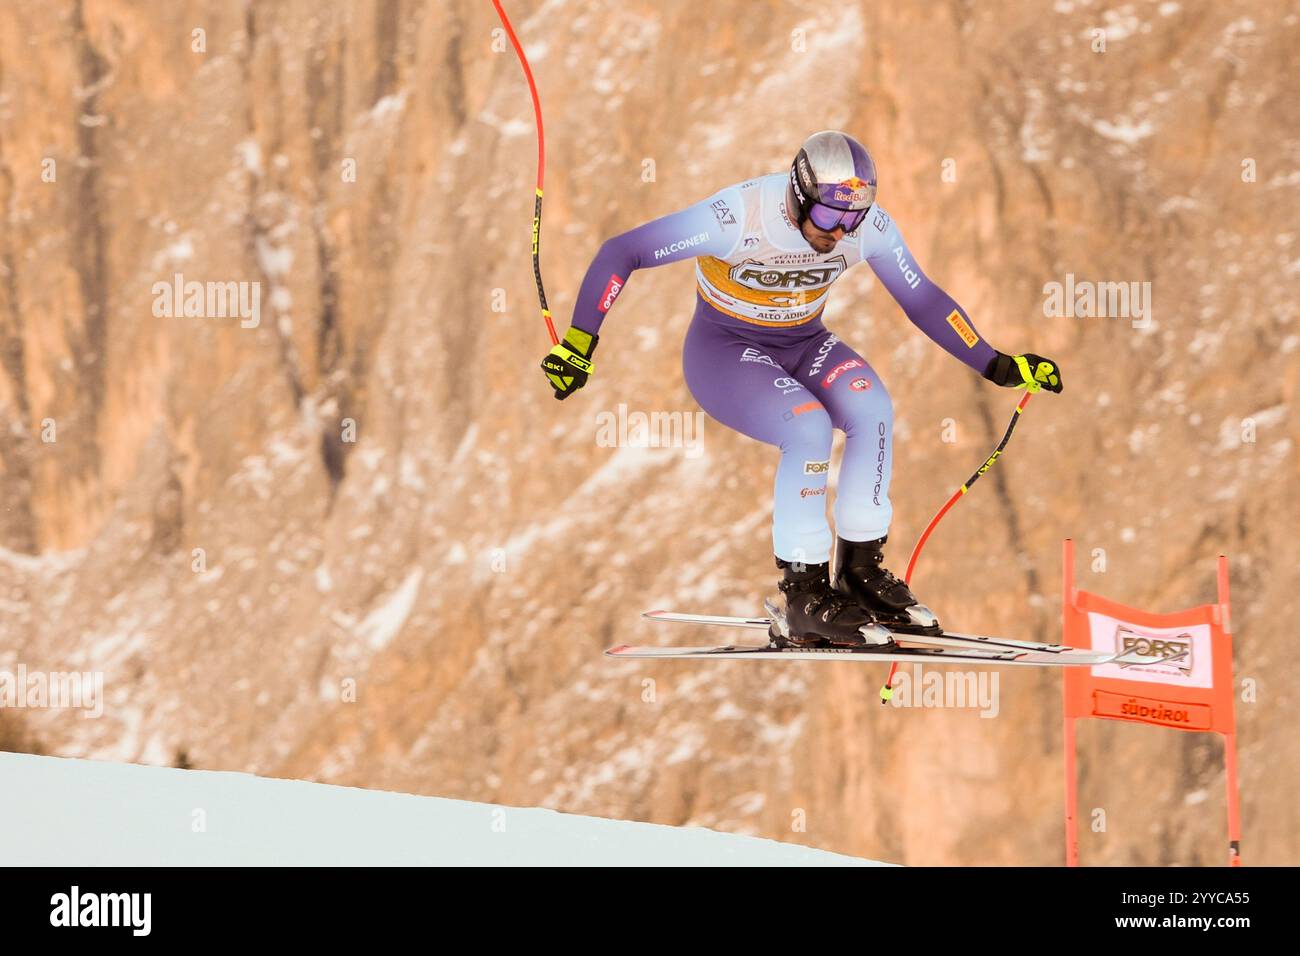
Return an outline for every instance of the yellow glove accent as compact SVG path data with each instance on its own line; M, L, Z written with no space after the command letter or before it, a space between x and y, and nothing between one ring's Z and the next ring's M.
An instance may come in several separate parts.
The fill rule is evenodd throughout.
M1021 373L1024 383L1015 387L1023 388L1032 393L1038 393L1044 383L1053 385L1057 384L1056 368L1051 362L1041 361L1032 371L1025 355L1014 355L1013 359Z

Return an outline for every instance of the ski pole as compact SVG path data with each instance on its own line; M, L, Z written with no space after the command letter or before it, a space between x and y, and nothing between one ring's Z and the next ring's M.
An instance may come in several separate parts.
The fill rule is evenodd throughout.
M910 585L919 554L936 526L957 501L963 497L980 477L988 471L999 458L1010 438L1032 394L1027 391L1017 405L1001 440L991 455L987 457L981 466L952 494L927 525L915 545L907 566L904 583ZM888 677L880 692L882 706L892 698L893 684L898 665L896 660L891 665Z
M523 49L499 0L492 0L524 71L530 91L536 120L538 149L537 176L535 191L535 210L532 227L532 259L537 290L543 319L553 345L558 344L559 340L554 327L546 299L540 267L540 228L542 207L544 169L544 134L539 95L533 75Z

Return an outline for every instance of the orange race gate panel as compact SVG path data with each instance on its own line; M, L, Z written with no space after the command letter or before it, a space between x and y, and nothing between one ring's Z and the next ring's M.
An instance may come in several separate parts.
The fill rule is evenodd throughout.
M1075 724L1078 719L1092 718L1152 724L1186 731L1219 733L1224 736L1229 826L1229 864L1240 865L1240 845L1230 613L1226 557L1218 558L1218 602L1170 614L1156 614L1123 605L1074 587L1073 542L1067 538L1064 544L1063 644L1118 653L1140 647L1142 654L1176 655L1163 664L1145 665L1108 664L1064 669L1064 696L1067 865L1078 866Z

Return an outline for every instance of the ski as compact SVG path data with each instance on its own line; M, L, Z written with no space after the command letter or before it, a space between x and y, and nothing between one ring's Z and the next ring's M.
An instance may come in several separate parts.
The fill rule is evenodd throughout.
M1045 643L946 631L936 635L891 631L895 640L932 647L965 648L985 648L1001 650L1015 650L1054 655L1074 663L1100 664L1108 662L1116 656L1106 652ZM643 617L652 620L675 623L735 627L767 631L771 624L771 617L756 617L750 618L691 614L660 610L644 612ZM1141 663L1155 663L1155 659Z
M859 662L886 661L917 661L1001 666L1010 665L1055 667L1066 666L1086 666L1097 662L1032 651L1007 649L1003 650L963 649L940 647L909 647L897 646L890 650L838 647L792 647L729 645L713 647L669 647L621 645L604 651L607 656L620 659L696 659L799 660L851 660Z

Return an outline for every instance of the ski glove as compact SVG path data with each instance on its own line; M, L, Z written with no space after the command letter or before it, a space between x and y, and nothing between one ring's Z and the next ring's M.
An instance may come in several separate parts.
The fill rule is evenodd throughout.
M562 400L585 385L594 367L590 359L598 341L598 335L571 326L567 331L562 342L554 346L540 365L554 391L556 400Z
M1055 393L1062 392L1062 383L1059 365L1051 360L1032 353L1026 353L1013 356L998 352L984 371L984 377L995 384L1004 387L1024 388L1031 392L1037 392L1043 389Z

